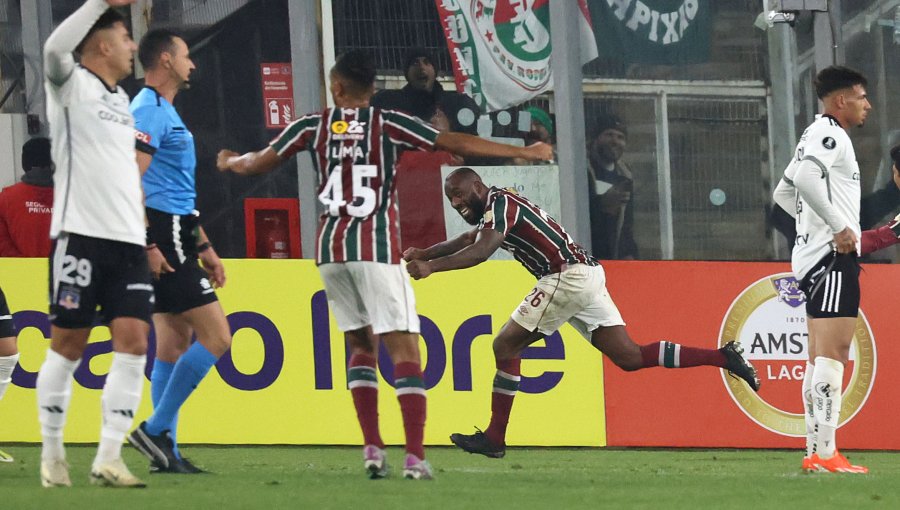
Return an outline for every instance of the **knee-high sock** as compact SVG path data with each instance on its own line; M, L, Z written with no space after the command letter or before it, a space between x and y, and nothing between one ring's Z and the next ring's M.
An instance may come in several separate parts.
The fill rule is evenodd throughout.
M169 429L176 414L190 395L216 362L217 358L211 353L199 342L194 342L191 346L179 359L175 365L173 372L158 405L154 410L153 414L146 422L146 431L155 436Z
M167 362L156 358L151 373L151 396L154 409L158 407L175 366L175 363ZM169 426L170 436L173 442L176 455L180 457L177 446L177 430L178 412L176 412Z
M48 348L45 360L40 369L37 377L36 390L43 446L41 456L42 460L57 460L65 458L63 443L63 431L66 421L67 412L71 398L73 375L81 360L72 361Z
M665 341L660 341L640 347L642 359L642 368L660 366L668 368L686 368L700 366L708 366L725 367L727 359L721 350L690 347L686 347L676 343Z
M521 378L520 374L521 357L507 360L496 360L497 371L494 379L491 404L491 418L490 423L484 433L491 442L500 445L505 445L505 436L514 399L518 390Z
M421 459L425 458L423 445L426 414L426 393L422 370L418 362L400 362L395 365L395 387L402 414L406 439L406 452L416 456Z
M19 360L19 354L17 353L10 356L4 356L0 357L0 399L1 401L11 380L11 376Z
M833 456L836 448L835 434L838 425L842 400L842 381L844 367L842 363L836 360L824 357L816 357L812 383L813 407L817 428L817 443L816 450L820 457L829 458Z
M104 386L102 397L102 413L103 421L98 450L94 462L95 466L120 458L123 441L132 426L133 420L141 401L144 379L144 370L146 362L146 355L136 355L117 352L113 352L111 367Z
M378 392L378 381L376 369L376 357L365 354L355 354L350 357L348 368L348 384L352 397L363 436L365 445L374 445L381 449L385 446L380 435L379 426L379 417L377 404Z
M812 384L815 365L807 361L802 387L802 395L805 413L804 417L806 429L806 457L810 457L816 453L816 422L813 410L813 405Z

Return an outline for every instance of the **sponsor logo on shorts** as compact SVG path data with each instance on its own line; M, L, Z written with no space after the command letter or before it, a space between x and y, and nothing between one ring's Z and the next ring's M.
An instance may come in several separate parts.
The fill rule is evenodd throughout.
M68 310L78 309L80 306L80 291L73 288L64 288L59 291L59 298L57 304L62 307Z
M212 286L207 278L202 278L200 279L200 283L201 287L205 290L203 290L202 294L208 294L214 292L214 290Z
M138 283L136 284L129 284L126 286L126 290L148 291L152 293L153 289L152 284Z
M734 402L747 416L761 427L785 436L804 437L806 433L803 404L799 397L808 358L808 334L803 295L795 278L789 272L764 277L748 286L736 298L724 317L719 336L720 346L731 340L737 340L744 348L746 357L757 369L763 384L760 393L755 393L744 383L728 376L723 370L723 381ZM874 337L863 310L859 311L849 361L846 368L839 426L849 422L861 409L866 402L873 386L876 373L877 355ZM835 390L825 385L814 388L814 406L825 406L821 399Z
M519 309L518 310L521 315L528 315L529 311L527 307L524 305L520 305Z

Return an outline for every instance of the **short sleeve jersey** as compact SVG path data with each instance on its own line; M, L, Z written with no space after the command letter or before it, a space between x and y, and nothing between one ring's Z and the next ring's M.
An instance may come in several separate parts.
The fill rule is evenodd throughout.
M793 159L785 171L785 181L792 183L801 162L810 161L818 167L828 191L828 198L841 218L859 237L861 233L859 221L861 192L859 168L852 143L848 135L835 118L822 114L804 131L796 148ZM803 201L796 192L796 225L797 235L792 255L792 269L798 278L803 278L811 268L833 249L833 234L828 224Z
M171 214L180 215L188 215L194 210L196 194L195 180L196 156L193 135L188 129L172 104L150 87L144 87L132 101L130 108L135 120L137 149L154 157L143 177L143 182L146 206Z
M537 278L563 271L566 265L575 264L598 265L600 264L572 239L562 226L542 209L525 198L510 190L492 187L489 192L485 208L485 212L478 226L478 230L491 229L495 230L505 236L501 247L509 252L532 274Z
M416 118L401 112L370 107L366 108L329 108L322 112L303 116L284 129L270 144L274 151L284 159L304 150L313 152L313 163L319 179L319 199L324 208L317 231L316 251L318 264L357 261L370 261L394 264L401 263L398 201L396 189L396 166L400 149L432 149L439 134L436 129Z
M140 176L136 161L133 118L129 110L129 97L121 87L110 88L96 74L78 64L67 79L60 85L46 80L47 112L52 142L51 152L56 168L54 179L55 191L50 235L54 238L65 232L141 245L145 244L145 233Z

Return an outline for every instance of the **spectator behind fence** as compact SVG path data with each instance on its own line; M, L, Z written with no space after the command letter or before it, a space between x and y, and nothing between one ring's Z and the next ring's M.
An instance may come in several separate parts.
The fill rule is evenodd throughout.
M605 114L593 120L589 133L588 147L591 231L592 249L594 256L600 259L638 259L638 251L633 232L634 216L632 197L633 185L633 177L631 172L621 159L627 144L627 128L618 116L611 114Z
M3 189L0 193L0 257L47 257L50 251L50 227L53 197L53 173L54 167L50 153L50 140L46 138L35 138L26 142L22 148L21 162L24 173L21 182Z
M440 130L477 134L476 121L480 114L480 108L470 96L453 91L445 91L440 83L436 81L437 70L430 52L423 48L414 48L407 53L403 70L407 83L401 90L381 90L371 98L371 106L384 109L399 110L416 116L432 124Z
M900 143L891 148L890 155L892 162L892 178L880 189L862 197L860 209L860 226L864 231L872 228L887 215L893 213L900 205ZM795 219L786 211L777 204L774 204L770 218L772 225L785 237L789 249L792 250L796 239Z

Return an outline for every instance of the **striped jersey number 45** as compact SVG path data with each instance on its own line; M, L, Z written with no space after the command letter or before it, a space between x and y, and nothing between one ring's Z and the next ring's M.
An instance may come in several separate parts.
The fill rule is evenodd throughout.
M351 166L352 178L352 202L348 203L344 198L343 175L344 168L337 164L331 171L327 182L318 196L320 201L327 209L329 216L341 216L341 207L346 207L347 214L354 217L366 217L374 211L376 203L376 191L368 186L364 179L377 176L377 165L355 165Z

